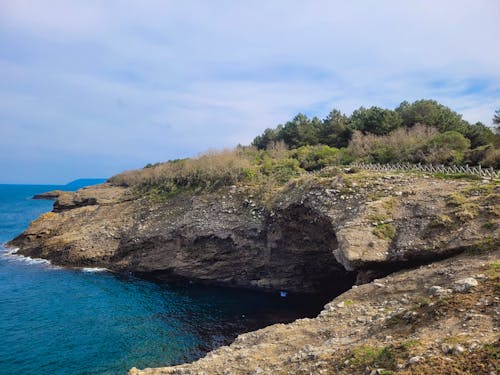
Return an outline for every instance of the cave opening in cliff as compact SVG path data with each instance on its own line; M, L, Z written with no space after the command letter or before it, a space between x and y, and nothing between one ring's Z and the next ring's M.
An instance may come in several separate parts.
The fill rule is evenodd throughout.
M337 260L334 255L334 250L338 249L338 241L332 224L328 217L311 208L301 205L294 205L283 211L273 220L267 238L271 253L268 261L269 265L276 273L274 277L280 279L288 280L289 289L293 291L301 291L315 295L327 301L351 288L356 282L356 272L348 271Z

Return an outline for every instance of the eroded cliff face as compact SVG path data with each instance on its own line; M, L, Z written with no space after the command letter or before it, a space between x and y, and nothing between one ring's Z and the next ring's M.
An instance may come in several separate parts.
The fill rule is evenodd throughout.
M61 193L55 203L54 210L35 220L26 231L10 243L23 255L45 258L61 265L106 267L113 270L152 273L162 277L180 278L232 286L299 292L326 292L345 289L353 283L354 276L358 274L358 281L366 281L399 268L448 256L475 246L487 246L498 237L498 187L487 181L465 181L441 180L419 175L358 172L335 175L309 175L293 181L278 191L267 193L266 200L260 199L250 185L224 187L212 192L186 192L162 201L138 194L126 188L104 184L82 189L75 193Z

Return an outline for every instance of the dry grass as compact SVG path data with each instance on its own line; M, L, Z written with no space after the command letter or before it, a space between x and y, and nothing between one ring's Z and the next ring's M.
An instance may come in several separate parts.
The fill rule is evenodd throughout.
M234 185L242 181L249 183L255 183L264 188L281 186L294 177L304 172L300 167L298 161L290 157L290 153L283 144L272 144L268 150L258 150L253 147L239 147L229 150L208 152L194 158L171 161L148 166L140 170L127 171L110 178L108 182L115 185L135 188L142 193L151 193L162 196L168 196L189 189L216 189L220 187Z
M249 174L252 166L250 159L246 154L237 150L225 150L220 152L208 152L198 157L163 163L150 167L139 170L127 171L111 178L109 182L115 185L134 187L142 187L163 186L167 189L179 188L200 187L215 187L219 185L226 185L235 183Z
M416 151L432 139L439 132L434 128L421 125L416 125L411 128L400 128L384 136L379 136L371 134L363 134L359 132L354 133L348 148L352 154L357 159L374 158L381 162L386 162L398 160L401 161L410 161L414 159Z

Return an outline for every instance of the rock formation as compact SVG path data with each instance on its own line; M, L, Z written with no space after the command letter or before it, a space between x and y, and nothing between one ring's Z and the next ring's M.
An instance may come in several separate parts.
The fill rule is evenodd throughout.
M266 290L285 290L291 292L320 292L335 295L357 283L366 283L395 271L434 262L466 252L489 254L470 262L467 257L401 273L350 291L327 306L318 319L298 321L289 326L273 326L252 334L242 335L230 348L222 348L193 365L147 373L234 373L302 373L332 373L333 362L345 358L336 371L350 373L348 361L357 356L351 349L358 345L372 345L374 340L398 349L404 335L415 334L419 341L431 330L441 328L417 324L411 333L406 325L390 340L384 325L393 320L410 321L430 312L412 309L419 298L447 298L455 304L454 298L467 288L486 288L485 284L473 285L460 280L484 271L499 244L499 187L491 181L438 179L420 174L362 172L329 174L324 171L293 180L277 191L263 192L248 184L222 187L213 191L186 191L171 197L157 197L108 183L83 189L75 193L59 193L52 211L35 220L26 231L11 242L22 255L49 259L56 264L74 266L97 266L119 271L150 273L162 278L183 278L200 282ZM465 312L448 315L454 322L465 318ZM497 322L498 315L484 323L485 330ZM415 350L413 365L423 366ZM447 276L446 266L458 269ZM492 296L484 306L491 306ZM426 340L421 347L430 347Z
M230 346L222 347L209 353L206 357L190 364L155 369L131 370L130 375L154 375L181 374L185 375L296 374L406 374L472 374L498 374L500 304L498 293L500 270L498 252L474 256L465 254L415 269L395 273L382 279L353 288L326 305L323 311L315 319L301 319L289 324L276 324L257 331L240 335ZM460 279L476 280L476 285L465 291L454 290L453 286ZM429 290L437 287L451 291L445 296L434 296Z
M120 271L151 272L168 277L177 277L241 287L309 292L330 288L356 272L362 277L389 272L406 264L423 263L461 252L466 248L498 237L498 229L493 223L497 218L497 187L488 182L478 182L431 179L424 176L359 172L325 177L309 175L290 183L264 202L253 195L246 185L225 187L211 192L183 193L165 200L153 199L125 188L104 184L82 189L75 193L60 192L54 205L54 210L34 221L26 231L11 242L24 255L49 259L58 265L98 266ZM487 229L487 222L494 226L495 230Z

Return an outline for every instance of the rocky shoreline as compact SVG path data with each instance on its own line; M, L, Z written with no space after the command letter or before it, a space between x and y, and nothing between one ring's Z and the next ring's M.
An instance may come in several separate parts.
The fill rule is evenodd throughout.
M48 259L58 265L103 267L113 270L154 274L164 278L181 278L204 283L265 290L282 290L294 293L330 293L334 296L354 285L366 284L341 296L316 319L319 323L331 308L347 298L384 298L380 292L386 290L372 281L397 271L428 264L438 275L464 256L463 252L483 255L469 258L471 265L477 261L477 273L489 267L499 243L499 186L491 181L478 181L439 179L420 174L351 171L330 173L323 172L294 179L281 189L267 193L265 200L254 186L242 184L222 187L214 191L186 191L164 199L141 194L131 189L107 183L82 189L75 193L63 192L58 194L53 210L34 221L26 231L9 243L23 255ZM256 359L256 368L249 372L245 363L253 359L237 349L235 358L245 358L238 362L223 354L230 373L297 373L295 365L283 367L285 363L296 363L280 355L276 357L276 369ZM428 288L451 282L436 278L435 285L424 285L413 291L411 277L417 277L424 268L401 272L403 280L391 275L384 283L403 283L409 301L428 293ZM226 373L212 362L210 354L198 371L196 365L160 373ZM294 344L294 332L288 340L272 339L274 352L300 350ZM314 322L306 336L322 336L320 327ZM277 325L268 330L294 330L293 325L282 327ZM468 277L474 273L463 271L461 276ZM342 348L353 347L348 339ZM352 322L353 332L361 327ZM371 322L373 317L367 315L364 322ZM259 348L258 341L247 347ZM456 267L469 261L459 260ZM324 373L333 373L326 366ZM389 371L403 371L404 367Z
M196 362L178 366L143 370L131 369L129 375L182 374L186 375L217 374L370 374L483 374L492 375L498 373L500 303L498 295L498 252L479 256L461 255L415 269L399 272L373 282L355 287L330 302L315 319L301 319L289 324L278 324L253 332L241 335L231 345L215 350Z

